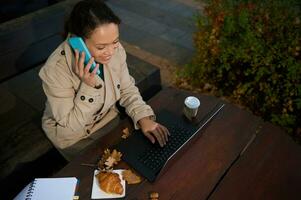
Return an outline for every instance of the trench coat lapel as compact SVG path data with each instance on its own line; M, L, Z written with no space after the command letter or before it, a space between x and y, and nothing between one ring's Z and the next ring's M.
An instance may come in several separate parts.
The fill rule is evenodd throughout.
M120 61L115 58L116 59L112 59L112 61L107 64L106 68L108 73L107 76L109 76L111 80L111 85L112 89L111 93L114 93L116 101L117 99L118 101L120 94L120 88L119 90L120 84L120 80L121 76L119 66L120 68Z
M113 69L112 66L114 63L114 61L113 61L108 64L104 65L104 71L103 69L105 80L105 98L104 105L102 109L102 112L107 110L116 102L117 98L117 92L119 91L116 91L118 77L117 74L115 74Z

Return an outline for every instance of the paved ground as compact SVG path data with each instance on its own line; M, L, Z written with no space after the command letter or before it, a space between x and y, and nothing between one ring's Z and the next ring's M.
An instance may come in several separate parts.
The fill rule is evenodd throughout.
M173 66L181 66L188 62L192 57L194 50L193 46L192 35L195 29L194 18L196 14L202 10L202 4L194 1L195 0L158 0L154 1L142 0L108 0L107 3L122 20L122 23L120 29L120 36L123 44L128 52L160 68L162 79L164 85L170 85L172 81Z

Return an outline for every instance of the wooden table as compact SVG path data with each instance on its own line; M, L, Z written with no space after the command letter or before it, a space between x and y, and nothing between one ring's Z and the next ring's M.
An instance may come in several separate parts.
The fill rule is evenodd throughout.
M125 199L148 199L149 192L154 191L158 192L162 200L171 199L197 200L206 199L301 199L299 191L301 180L301 147L295 143L279 128L263 121L258 117L231 104L227 104L221 112L203 129L200 137L192 143L186 151L174 163L165 174L152 184L146 180L136 185L127 185ZM75 176L80 179L79 193L81 200L90 199L94 168L79 165L83 163L91 163L96 164L104 149L121 141L122 129L126 127L132 128L132 123L128 118L123 120L117 128L94 144L86 151L56 174L55 177ZM200 100L201 104L198 117L202 117L209 109L221 100L211 96L199 95L176 89L169 88L161 91L148 102L156 112L162 108L176 111L180 116L182 113L184 99L190 95L196 95ZM117 168L130 168L123 161Z

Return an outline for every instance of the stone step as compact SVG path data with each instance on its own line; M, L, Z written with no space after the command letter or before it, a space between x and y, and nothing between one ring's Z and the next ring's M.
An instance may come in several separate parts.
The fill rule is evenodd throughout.
M62 40L62 35L64 24L64 17L70 12L70 8L80 0L66 0L45 8L36 11L15 19L0 24L0 63L5 63L5 66L0 66L0 82L7 80L14 76L30 69L44 62L50 54Z
M40 78L38 77L38 73L42 65L39 65L39 66L25 72L6 81L2 84L1 85L18 98L24 102L29 105L35 110L40 113L44 110L44 104L46 100L46 98L42 89L42 82Z
M127 61L130 75L131 74L132 75L136 82L136 84L144 100L146 101L148 100L158 92L161 90L161 79L160 72L159 68L155 67L155 66L136 57L131 54L127 53Z

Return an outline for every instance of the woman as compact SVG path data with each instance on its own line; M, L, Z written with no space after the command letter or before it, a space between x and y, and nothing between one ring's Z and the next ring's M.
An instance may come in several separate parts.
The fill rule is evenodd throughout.
M47 98L46 106L42 120L42 125L47 136L68 161L75 156L83 149L90 144L96 139L104 135L118 121L116 117L118 114L115 104L118 100L121 106L125 107L127 113L132 119L136 129L140 128L145 136L153 143L157 140L161 146L164 146L168 140L169 132L165 127L154 121L155 116L153 110L142 99L133 79L129 74L126 62L126 54L124 49L119 42L119 28L120 20L101 0L85 0L76 4L72 11L69 19L66 23L66 31L68 35L66 39L51 55L39 73L43 83L43 88ZM75 36L82 37L92 56L88 64L84 66L84 53L79 54L77 50L73 51L66 40L71 36ZM96 68L91 72L89 72L93 60L97 63ZM99 69L103 71L103 77L99 77L95 72Z

